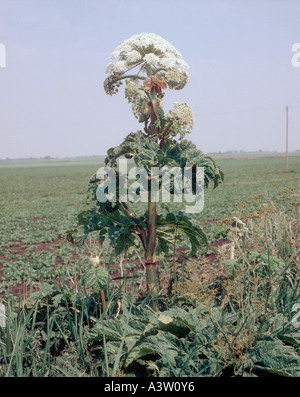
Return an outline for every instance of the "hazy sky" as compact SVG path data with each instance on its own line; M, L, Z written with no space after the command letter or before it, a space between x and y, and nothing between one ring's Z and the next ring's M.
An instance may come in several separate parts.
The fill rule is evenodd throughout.
M121 89L117 95L107 96L104 91L105 67L110 61L109 57L114 48L134 34L153 32L168 40L178 49L189 66L189 84L181 91L167 91L165 97L165 110L171 108L173 102L187 102L194 110L195 128L189 137L203 152L235 150L253 151L258 150L285 151L285 107L289 105L289 150L300 150L300 69L292 66L292 45L300 42L300 0L293 0L135 0L0 0L0 42L6 47L6 67L0 67L0 158L53 156L57 157L106 154L108 148L120 144L127 134L143 127L134 117Z

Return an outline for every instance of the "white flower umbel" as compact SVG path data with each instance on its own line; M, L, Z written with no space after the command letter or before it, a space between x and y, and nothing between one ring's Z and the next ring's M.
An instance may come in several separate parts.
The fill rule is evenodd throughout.
M171 68L165 73L164 78L170 89L180 90L181 89L185 86L187 82L189 77L187 73L185 71L181 71L176 68Z
M174 104L174 110L168 112L168 117L173 120L181 126L188 131L192 131L194 124L194 119L192 110L190 106L185 102L182 103L176 102Z
M135 116L139 121L145 123L144 130L151 135L158 132L158 128L154 128L156 120L160 118L163 114L162 101L164 94L163 90L168 88L176 90L182 89L187 83L189 76L187 72L188 67L187 63L183 60L181 54L171 43L159 36L153 33L143 33L133 36L126 40L113 51L111 55L112 61L106 66L106 71L109 75L104 82L104 88L107 94L112 95L116 93L124 80L126 81L125 92L125 96L132 105L132 109ZM170 132L180 126L187 131L193 128L193 116L190 107L185 104L175 104L175 110L171 112L172 120L164 133ZM175 122L171 128L174 120Z
M161 37L153 33L140 33L142 34L132 36L116 48L111 55L112 62L107 65L106 72L110 74L128 71L136 66L150 64L153 68L168 70L175 67L181 70L186 71L188 67L187 63L183 60L179 51L170 43Z
M134 116L138 119L140 118L141 113L146 113L145 108L147 104L147 98L144 97L143 92L140 86L133 81L132 80L126 82L125 91L125 98L127 98L129 103L131 103ZM148 110L149 114L150 110Z
M155 65L159 63L160 58L156 55L153 53L150 53L146 54L143 58L144 62L151 65Z
M127 98L130 103L132 103L138 100L143 96L140 86L133 81L129 81L126 83L125 90L125 98Z

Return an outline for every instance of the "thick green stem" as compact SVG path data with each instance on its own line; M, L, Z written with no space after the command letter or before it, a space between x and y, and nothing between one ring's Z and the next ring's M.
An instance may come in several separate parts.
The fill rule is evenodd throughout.
M157 281L156 249L156 203L154 198L151 193L151 189L149 189L148 194L148 215L147 236L147 240L145 256L146 274L146 279L148 292L150 292L153 299L153 306L155 310L158 310L158 303L156 298L158 294ZM157 97L155 88L152 88L149 94L151 102L151 123L155 122L157 118L153 104ZM146 70L148 77L152 75L153 71L149 65L147 65ZM158 131L150 131L151 136ZM148 184L151 186L151 176Z
M147 254L147 260L151 261L152 262L156 262L156 203L150 201L148 204L148 219L147 238L148 242L146 256Z
M147 63L145 70L146 68L146 72L148 77L152 75L153 73L151 66L148 64Z
M147 236L147 246L145 254L146 278L147 285L147 289L153 299L153 305L156 311L158 308L157 301L154 299L158 296L157 283L157 276L156 253L156 202L152 200L151 188L148 192L148 213Z
M152 291L151 292L152 297L155 298L158 292L157 289L157 276L156 253L156 203L151 201L151 192L149 192L148 213L147 241L147 248L145 257L146 273L146 279L148 292Z

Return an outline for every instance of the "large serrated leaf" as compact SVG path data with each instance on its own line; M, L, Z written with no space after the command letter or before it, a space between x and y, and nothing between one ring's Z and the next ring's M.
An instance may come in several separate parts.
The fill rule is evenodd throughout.
M199 226L192 223L191 219L184 215L184 214L180 212L177 214L169 213L165 216L161 215L157 217L156 226L157 224L157 234L161 239L165 239L164 234L165 230L173 231L177 230L177 231L182 233L188 238L191 245L191 255L195 255L197 250L203 245L206 247L208 246L207 236Z
M272 340L262 340L257 342L253 351L251 355L251 359L254 365L254 369L256 369L278 375L285 376L300 376L300 356L292 346L288 346L278 339Z

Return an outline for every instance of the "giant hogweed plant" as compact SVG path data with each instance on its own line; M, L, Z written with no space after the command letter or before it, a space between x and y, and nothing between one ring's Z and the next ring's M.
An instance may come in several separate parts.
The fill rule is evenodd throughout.
M198 248L208 246L207 234L182 211L174 212L164 209L151 194L154 167L181 167L183 180L183 169L188 166L192 171L192 189L194 195L196 191L196 167L202 167L204 171L204 189L211 183L215 189L224 178L223 172L212 158L204 154L190 141L184 137L193 130L194 121L192 109L187 103L174 103L174 109L164 112L163 101L166 89L181 90L189 80L187 63L183 60L181 54L168 42L157 35L142 33L125 40L111 55L112 62L107 65L106 72L109 76L104 80L104 89L109 96L118 92L121 85L125 83L125 96L132 107L133 114L143 126L142 130L129 134L119 146L109 149L105 161L106 166L115 169L117 177L119 177L118 162L120 158L131 159L137 167L141 167L147 172L148 196L146 212L141 216L137 215L133 203L124 202L117 185L115 201L107 200L103 202L97 201L97 188L103 181L96 173L91 179L88 186L90 208L79 214L76 227L68 233L68 239L79 245L84 243L90 233L97 233L101 244L107 239L117 255L140 247L144 250L147 288L154 298L157 293L157 276L156 257L159 252L167 253L169 246L174 243L173 235L179 233L186 236L191 246L191 251L194 255ZM174 179L170 186L169 192L174 195ZM160 179L160 189L162 184Z

